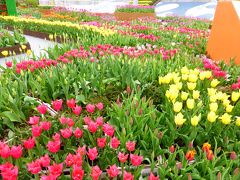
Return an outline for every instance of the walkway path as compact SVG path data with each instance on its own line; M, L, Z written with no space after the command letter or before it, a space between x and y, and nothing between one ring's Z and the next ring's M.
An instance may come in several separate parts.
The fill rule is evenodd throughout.
M47 49L50 47L53 47L56 43L46 40L45 40L38 38L26 35L25 36L27 40L30 44L32 51L33 52L35 56L40 57L45 51ZM14 57L0 58L0 65L5 65L5 62L10 60L15 59L18 61L25 60L23 59L28 59L26 54L22 54Z

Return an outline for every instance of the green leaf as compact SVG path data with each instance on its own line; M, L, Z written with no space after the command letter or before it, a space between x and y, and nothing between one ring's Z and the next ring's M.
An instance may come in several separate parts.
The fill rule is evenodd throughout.
M85 101L85 96L83 95L80 95L76 96L76 99L77 103L81 102L85 104L86 104Z
M2 116L7 118L12 122L21 122L20 118L17 118L19 117L15 114L9 111L5 111L1 113Z

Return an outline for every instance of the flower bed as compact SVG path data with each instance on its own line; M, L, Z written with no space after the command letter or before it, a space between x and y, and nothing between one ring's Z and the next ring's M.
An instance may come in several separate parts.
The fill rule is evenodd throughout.
M0 48L0 53L1 51L0 58L11 56L12 56L24 53L28 53L26 52L30 53L31 52L31 48L29 43L25 44L19 45L21 44L11 46L11 47Z
M49 59L43 58L36 60L25 60L21 62L6 62L6 67L1 75L0 92L0 132L0 172L3 179L132 179L212 179L216 178L239 179L239 159L240 116L239 112L240 100L239 81L238 77L240 70L236 65L228 66L222 63L217 63L199 54L204 52L208 34L208 22L191 19L169 17L159 20L142 19L137 21L110 21L88 22L84 26L70 23L71 30L79 26L85 30L69 43L47 49ZM43 21L39 20L27 20L25 27L38 28ZM66 29L65 32L71 32L67 27L68 23L53 24L48 21L45 25L49 28L54 24L58 28ZM98 35L106 29L113 31L114 35ZM98 32L94 31L99 28Z
M147 17L154 18L156 17L153 6L140 6L132 5L129 5L125 6L120 6L116 8L114 15L115 16L117 20L122 20L120 21L127 20L125 21L135 20L139 18Z
M15 30L14 32L13 30L13 34L10 34L7 30L3 29L0 32L0 58L5 57L11 56L23 53L25 53L31 49L29 42L28 44L25 38L22 34L21 32Z

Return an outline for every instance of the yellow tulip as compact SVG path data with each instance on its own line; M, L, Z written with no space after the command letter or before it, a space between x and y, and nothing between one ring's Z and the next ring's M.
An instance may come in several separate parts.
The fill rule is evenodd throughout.
M175 84L179 83L181 78L177 76L175 76L174 75L173 80Z
M186 103L187 103L187 108L189 109L193 109L195 105L195 103L194 99L188 99Z
M200 71L199 78L199 79L203 81L206 77L206 75L205 71L201 72Z
M191 118L191 125L193 126L197 126L200 120L201 116L201 114L198 116L195 115L195 116Z
M224 101L228 100L230 96L225 93L223 93L222 96L221 100L224 102ZM229 100L229 102L230 102L230 101Z
M181 99L185 101L186 100L187 100L189 94L186 92L182 92L181 95Z
M231 96L231 100L234 102L235 102L239 99L240 95L240 93L238 92L232 92Z
M196 87L196 83L187 83L187 86L189 90L194 90Z
M26 53L28 53L26 54L30 56L32 53L32 52L29 48Z
M216 93L216 97L218 100L222 100L224 96L224 95L225 94L220 91Z
M209 97L211 103L218 101L217 100L217 96L215 95L213 95Z
M200 70L196 68L195 68L192 73L198 76L200 72Z
M240 128L240 117L237 117L236 122L235 122L237 126L239 126Z
M230 124L232 115L227 114L229 113L223 113L225 114L221 116L220 119L221 119L223 124L228 125L226 124Z
M159 77L159 84L161 85L163 82L163 77Z
M184 74L189 74L189 69L185 66L181 68L181 73Z
M221 82L216 79L213 79L211 82L211 87L215 88L215 87Z
M211 111L210 111L207 116L207 120L210 122L215 122L217 117L218 117L215 112Z
M176 102L173 104L173 108L174 112L178 113L179 112L181 111L183 104L182 102L177 102L179 101Z
M51 40L55 39L54 38L54 37L51 33L49 36L50 41Z
M1 52L2 55L6 57L7 55L8 57L8 51L5 50Z
M26 49L26 45L21 45L21 47L24 51Z
M175 84L177 85L176 86L178 90L181 90L182 88L182 83L180 82Z
M186 120L185 118L184 120L184 117L182 113L178 113L175 117L174 120L176 125L178 126L182 126L183 124Z
M182 74L182 80L186 81L188 78L188 74Z
M168 89L165 94L165 95L169 100L170 98L170 91Z
M216 112L218 108L218 105L215 101L214 103L210 103L209 105L210 107L210 111Z
M210 71L206 71L205 78L209 79L212 75L212 72Z
M226 107L230 105L230 100L226 99L223 101L223 105Z
M193 99L198 99L200 96L200 91L197 90L193 90Z
M198 77L197 75L193 74L189 74L188 81L194 83L197 81Z
M210 96L215 95L217 90L213 88L209 88L207 89L208 91L208 95Z
M169 75L164 76L163 81L163 83L168 84L170 83L171 79L171 75L167 74Z
M168 97L172 100L175 100L178 96L179 95L179 91L174 89L170 89L169 92L170 93L170 97Z
M231 105L227 105L226 108L226 112L228 113L232 112L232 111L234 107L234 106Z

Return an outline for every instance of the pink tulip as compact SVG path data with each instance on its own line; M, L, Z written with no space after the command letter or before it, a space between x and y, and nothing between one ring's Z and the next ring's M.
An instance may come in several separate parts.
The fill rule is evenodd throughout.
M92 113L94 113L95 109L95 105L91 104L88 104L86 107L87 112Z
M92 161L96 159L98 155L98 152L96 147L95 147L91 149L90 147L87 153L88 156L91 161L92 159Z
M143 156L133 155L135 154L130 154L130 159L133 166L137 166L141 165L143 158Z
M45 114L47 110L47 106L44 104L42 104L38 106L37 109L40 114Z
M58 100L58 99L54 101L52 101L53 110L54 109L56 111L60 111L62 107L63 100L62 99Z

